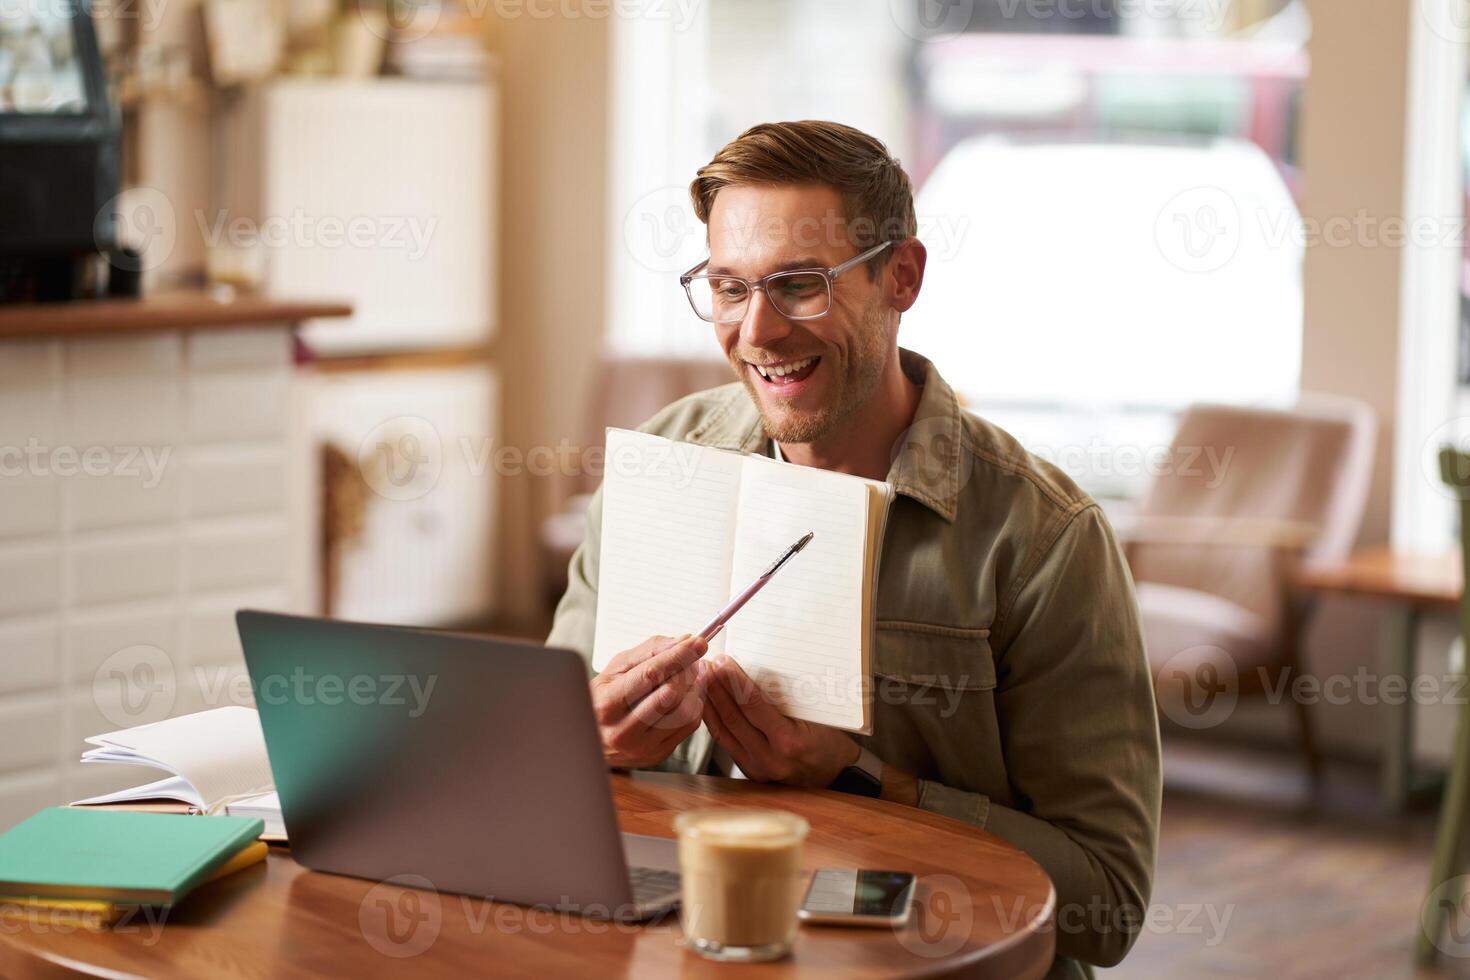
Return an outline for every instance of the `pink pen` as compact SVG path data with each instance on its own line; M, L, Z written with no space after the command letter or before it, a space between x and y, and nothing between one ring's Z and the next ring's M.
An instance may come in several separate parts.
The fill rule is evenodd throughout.
M814 532L810 532L789 547L744 590L737 596L702 629L699 634L706 642L712 641L724 627L728 620L737 612L758 592L766 585L780 568L811 541L814 536Z

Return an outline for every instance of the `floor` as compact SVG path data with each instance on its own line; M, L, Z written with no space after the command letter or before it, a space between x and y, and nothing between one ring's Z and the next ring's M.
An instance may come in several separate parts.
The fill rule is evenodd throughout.
M1442 956L1435 969L1415 970L1412 955L1420 907L1425 897L1434 829L1434 813L1424 810L1400 817L1386 814L1376 799L1373 770L1343 765L1330 766L1322 801L1317 807L1306 806L1304 781L1294 759L1256 750L1172 743L1166 747L1163 822L1150 923L1123 965L1104 974L1107 978L1208 977L1259 977L1470 978L1470 956Z

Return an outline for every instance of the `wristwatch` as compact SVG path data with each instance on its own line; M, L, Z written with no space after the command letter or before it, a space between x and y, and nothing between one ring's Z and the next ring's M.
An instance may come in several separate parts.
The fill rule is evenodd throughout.
M859 757L854 764L844 769L827 788L832 790L876 799L881 796L883 764L879 758L866 748L861 748Z

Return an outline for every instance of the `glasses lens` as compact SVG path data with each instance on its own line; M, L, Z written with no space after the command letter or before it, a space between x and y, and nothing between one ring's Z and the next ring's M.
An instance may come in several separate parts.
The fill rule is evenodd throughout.
M696 276L691 278L686 288L693 308L702 319L722 323L743 320L749 299L749 287L743 280L708 276Z
M773 304L784 315L795 318L808 318L820 316L828 312L830 304L830 285L825 275L813 272L795 272L772 277L767 284L767 293Z

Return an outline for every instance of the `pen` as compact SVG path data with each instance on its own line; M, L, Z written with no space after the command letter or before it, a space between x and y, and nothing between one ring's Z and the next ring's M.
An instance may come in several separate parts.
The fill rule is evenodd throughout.
M743 591L737 596L700 631L699 636L709 643L721 631L728 620L737 612L759 591L768 583L777 571L812 540L815 532L808 532L805 536L790 546Z

